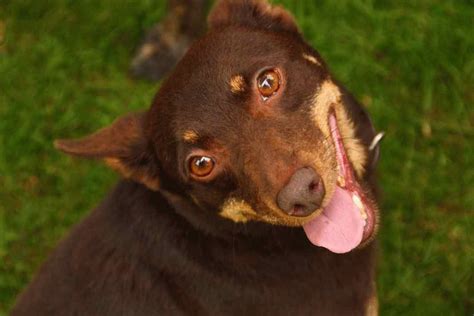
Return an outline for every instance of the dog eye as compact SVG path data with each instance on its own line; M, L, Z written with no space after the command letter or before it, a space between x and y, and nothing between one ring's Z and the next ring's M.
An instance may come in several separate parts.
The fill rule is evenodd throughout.
M215 164L214 160L212 158L204 156L195 156L190 158L189 163L189 169L193 176L200 177L200 178L208 176L213 171Z
M259 92L262 96L265 99L269 98L277 92L280 86L280 77L277 71L276 71L272 69L271 70L267 70L263 72L258 76L257 81L257 85Z

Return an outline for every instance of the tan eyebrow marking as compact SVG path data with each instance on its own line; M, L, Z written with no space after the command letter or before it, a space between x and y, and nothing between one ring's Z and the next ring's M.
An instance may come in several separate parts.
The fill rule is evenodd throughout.
M183 133L182 137L184 141L190 143L194 143L198 141L199 137L199 136L195 131L191 130L187 130Z
M316 59L317 58L313 56L305 53L303 53L302 57L312 63L316 65L321 66L321 63Z
M231 92L235 94L245 91L245 81L243 76L241 75L234 75L230 80L229 85L230 83Z

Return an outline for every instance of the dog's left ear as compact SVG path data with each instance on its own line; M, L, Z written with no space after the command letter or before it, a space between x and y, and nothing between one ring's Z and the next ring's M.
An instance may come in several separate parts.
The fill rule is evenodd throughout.
M254 28L258 28L275 31L289 32L297 34L301 33L292 15L282 7L270 5L267 0L219 0L208 17L209 29L216 29L234 25Z
M55 147L66 153L76 156L87 158L103 159L111 168L117 171L126 178L142 183L153 190L159 190L159 167L152 149L143 132L143 114L130 114L118 119L109 126L81 139L73 140L55 140Z

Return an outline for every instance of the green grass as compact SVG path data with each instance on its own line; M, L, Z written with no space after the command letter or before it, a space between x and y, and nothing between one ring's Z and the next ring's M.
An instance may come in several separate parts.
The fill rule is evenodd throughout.
M414 0L410 1L340 0L281 0L296 16L307 38L323 55L336 75L368 108L378 128L386 131L380 166L380 181L384 192L378 284L382 315L472 315L474 311L474 215L474 155L473 151L474 93L474 2L467 0ZM54 138L84 135L110 122L121 113L148 107L157 85L130 80L125 74L133 51L144 31L163 15L164 1L148 0L81 0L2 0L0 4L0 316L7 312L18 292L24 287L46 255L66 231L97 203L117 178L113 173L100 164L75 160L56 152L51 145Z

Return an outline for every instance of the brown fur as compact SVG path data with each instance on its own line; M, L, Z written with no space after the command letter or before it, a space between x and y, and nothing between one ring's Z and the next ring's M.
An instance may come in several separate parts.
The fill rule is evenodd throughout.
M319 214L329 201L338 181L335 149L330 137L327 117L330 110L335 110L349 158L367 195L375 205L375 173L372 167L374 157L367 149L375 134L367 113L343 87L333 79L321 57L303 39L291 15L282 9L257 0L223 0L218 3L209 18L210 31L192 46L171 75L162 85L148 112L124 116L110 126L82 139L57 141L56 146L67 153L83 157L101 159L125 177L99 206L62 241L18 300L13 315L364 315L372 304L375 291L374 259L375 245L373 241L344 255L334 254L309 242L301 226ZM327 191L322 206L306 217L290 216L279 208L276 197L295 172L304 167L316 170ZM263 100L255 87L255 80L262 71L274 67L281 75L282 84L274 96ZM188 159L196 155L210 156L215 163L214 171L207 177L200 179L190 174Z

